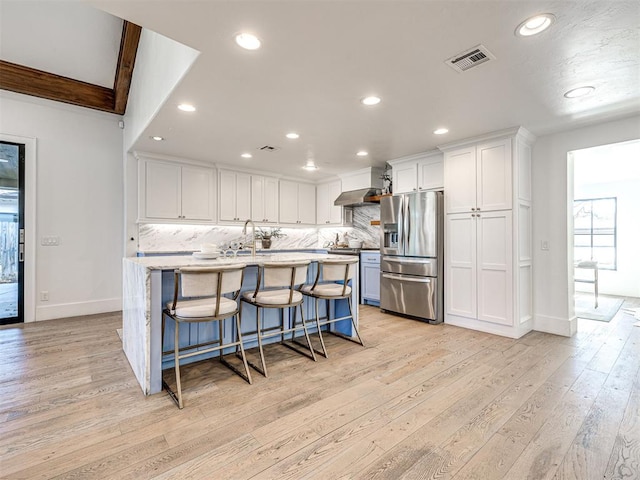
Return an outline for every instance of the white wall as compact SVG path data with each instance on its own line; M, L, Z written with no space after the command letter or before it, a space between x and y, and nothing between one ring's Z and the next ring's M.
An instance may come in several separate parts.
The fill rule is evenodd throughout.
M141 34L125 117L125 149L129 150L157 113L175 87L189 70L200 52L154 32L144 29Z
M117 124L122 117L8 92L0 92L0 133L36 138L37 146L36 264L36 306L35 319L40 320L120 310L122 293L121 270L123 226L123 132ZM60 236L60 246L46 247L39 245L42 236ZM49 291L49 302L41 302L38 295L42 291Z
M568 216L572 206L573 196L572 186L573 168L568 164L567 155L568 151L631 140L640 138L640 115L603 123L574 130L539 137L534 145L532 167L533 201L534 283L534 329L564 335L571 335L576 329L573 301L574 288L572 279L573 271L573 249L568 247L571 242L568 230ZM542 241L549 241L549 250L543 252L540 248Z

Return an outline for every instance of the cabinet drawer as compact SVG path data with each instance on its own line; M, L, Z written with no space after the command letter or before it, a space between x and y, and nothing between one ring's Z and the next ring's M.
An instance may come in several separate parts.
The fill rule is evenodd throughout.
M360 259L362 263L373 264L380 264L380 256L379 252L375 252L367 253L361 252Z

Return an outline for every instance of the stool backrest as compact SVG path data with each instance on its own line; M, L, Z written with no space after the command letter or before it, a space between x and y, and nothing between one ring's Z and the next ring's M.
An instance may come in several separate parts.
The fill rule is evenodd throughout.
M302 261L300 262L292 262L288 263L278 262L265 263L262 268L263 272L263 284L265 288L276 287L286 287L293 288L297 285L305 283L307 276L307 272L310 261Z
M236 297L241 287L245 265L238 264L215 267L185 267L175 271L174 304L177 300L178 284L180 285L181 296L185 298L215 296L220 296L229 293L234 293Z
M354 257L353 259L328 259L320 262L322 273L322 281L347 281L354 278L357 268L358 258Z

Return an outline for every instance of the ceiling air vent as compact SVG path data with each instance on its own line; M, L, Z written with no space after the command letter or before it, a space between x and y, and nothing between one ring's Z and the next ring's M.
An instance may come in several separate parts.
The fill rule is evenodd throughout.
M278 150L280 148L273 146L269 145L265 145L261 147L259 147L259 149L260 151L273 152Z
M477 46L458 54L445 61L445 63L458 72L463 72L488 61L496 58L487 48L482 45Z

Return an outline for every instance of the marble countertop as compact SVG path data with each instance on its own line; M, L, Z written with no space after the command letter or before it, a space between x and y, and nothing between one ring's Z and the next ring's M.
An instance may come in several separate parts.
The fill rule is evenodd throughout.
M152 256L146 257L126 257L125 260L145 267L150 270L168 270L182 267L193 266L206 266L210 267L220 265L238 264L251 265L261 265L267 262L285 262L307 260L314 261L326 259L353 259L354 256L329 254L322 254L302 252L293 252L289 253L273 253L269 254L259 253L254 257L250 255L240 255L236 258L220 258L208 260L199 259L191 255Z
M327 248L319 247L300 247L302 248L297 248L279 249L275 248L271 249L257 249L256 251L261 253L278 252L290 252L292 253L297 252L316 251L321 250L326 252ZM161 255L165 254L168 255L174 255L178 254L188 255L194 252L199 251L198 249L192 249L188 250L138 250L138 254ZM244 254L246 254L247 250L243 250Z

